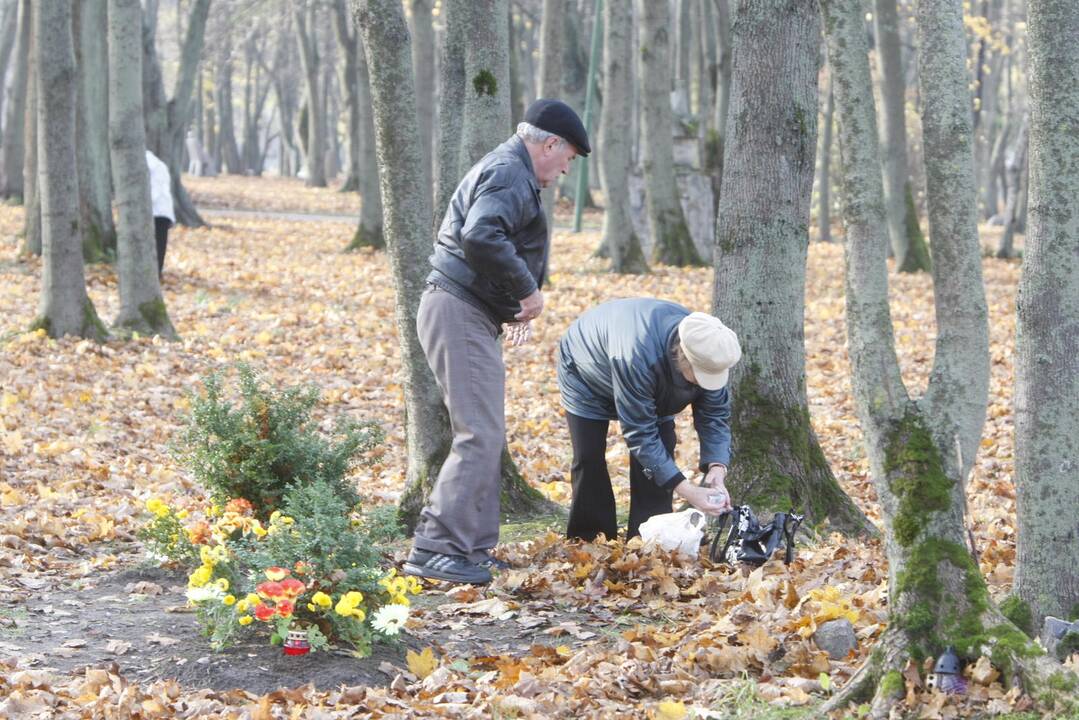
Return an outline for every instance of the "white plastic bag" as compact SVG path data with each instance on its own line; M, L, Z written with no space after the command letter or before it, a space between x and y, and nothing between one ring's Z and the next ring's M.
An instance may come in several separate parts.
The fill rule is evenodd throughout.
M677 550L690 557L697 557L706 522L705 513L695 509L689 509L684 511L657 515L652 517L640 525L639 529L642 540L646 543L652 542L666 550Z

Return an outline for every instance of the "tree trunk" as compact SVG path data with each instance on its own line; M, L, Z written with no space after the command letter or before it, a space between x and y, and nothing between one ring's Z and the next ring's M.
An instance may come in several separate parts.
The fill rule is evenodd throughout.
M6 99L5 94L6 80L13 49L18 35L18 12L20 3L16 0L7 0L3 5L3 13L0 19L0 118L2 118Z
M121 306L114 326L145 335L161 335L173 340L176 336L166 310L158 279L148 172L145 152L146 142L143 120L141 50L139 42L139 0L109 0L108 19L109 95L109 144L119 218L117 270Z
M106 41L107 0L83 0L75 4L76 52L76 65L78 77L77 147L80 201L80 223L84 261L99 262L116 253L116 230L112 213L112 183L108 152L108 65Z
M825 92L826 100L823 115L823 125L818 155L818 241L823 242L831 242L831 183L832 143L834 112L834 96L832 75L830 70L827 75L828 86Z
M716 16L716 35L718 51L716 90L713 124L715 129L715 136L710 139L715 146L706 153L717 161L711 170L717 209L721 190L728 116L732 67L731 56L731 36L728 0L715 0Z
M216 102L218 125L218 140L224 168L229 175L244 175L244 168L240 155L235 132L232 86L233 63L231 37L227 34L221 40L222 44L217 58L215 78Z
M674 42L671 54L673 62L673 94L670 102L673 107L673 112L680 117L687 117L690 113L690 91L689 68L691 60L691 42L692 26L689 11L689 0L674 0Z
M24 208L24 251L40 257L43 251L42 224L40 195L40 142L38 112L41 87L37 71L36 39L32 31L27 47L27 63L26 98L22 123L23 131L23 139L20 144L23 149L24 159L22 166L23 179L21 185L25 193L23 200ZM28 22L32 29L37 9L28 10Z
M58 338L70 334L102 341L107 334L86 292L84 270L78 219L78 177L75 145L77 80L74 54L72 0L56 0L37 5L33 14L35 82L38 86L38 142L40 149L38 180L41 195L43 251L43 275L39 314L32 327L44 328L50 337Z
M759 511L796 509L816 524L830 518L833 527L846 532L871 531L868 520L837 484L811 426L806 396L804 342L804 303L809 214L816 144L818 106L817 67L820 50L820 21L815 0L740 0L732 44L736 59L731 82L731 135L726 147L724 189L719 206L716 235L714 313L737 332L742 344L743 360L731 370L729 386L735 401L731 418L733 463L729 483L733 497Z
M200 59L211 0L193 0L189 11L179 68L172 98L166 98L156 47L156 30L152 23L143 25L143 54L144 112L146 120L146 146L169 166L177 222L190 227L200 227L206 224L201 218L181 181L182 161L186 131L191 119L193 106L192 95Z
M1030 116L1025 114L1013 148L1008 154L1005 164L1006 190L1006 203L1003 221L1003 230L999 244L995 254L997 258L1011 258L1015 256L1014 243L1014 236L1019 224L1019 205L1024 189L1027 174Z
M562 94L562 50L561 43L564 30L564 0L544 0L540 31L540 41L539 58L540 62L537 98L560 99ZM546 215L548 227L553 231L554 225L554 211L556 196L556 184L552 183L549 187L541 189L541 199Z
M511 126L515 126L522 121L525 110L524 101L525 85L522 81L521 68L521 44L520 31L515 20L514 9L511 3L508 7L508 18L510 77ZM432 122L432 145L433 143L433 120ZM434 77L433 68L432 69L432 77Z
M459 165L462 169L470 167L510 135L510 122L508 54L508 29L504 21L507 0L472 0L468 3L467 32L464 45L465 84L462 141L462 152Z
M26 104L28 92L28 69L31 62L30 53L32 7L31 0L19 0L18 9L17 39L14 52L15 62L13 68L8 102L4 107L3 141L0 145L0 196L22 200L24 193L25 130Z
M612 272L637 274L647 272L648 268L639 239L634 230L630 217L627 172L631 164L630 151L631 80L630 70L633 60L631 41L632 27L632 5L614 0L604 4L604 61L602 93L606 101L600 124L600 143L604 149L600 165L606 208L603 220L602 245L609 249Z
M694 245L678 198L673 166L672 115L670 100L670 52L668 32L669 16L667 3L637 0L638 19L640 32L638 63L642 110L642 165L644 174L647 218L653 241L652 252L654 261L674 266L704 265Z
M435 46L433 20L432 16L434 0L410 0L412 35L411 47L415 74L418 123L420 133L422 166L424 173L424 187L432 189L433 167L433 127L435 112L435 85L434 50ZM508 17L508 12L498 17L503 18Z
M1019 528L1015 588L1020 598L1028 603L1037 628L1045 615L1072 617L1079 602L1079 523L1074 509L1079 507L1079 485L1076 481L1076 439L1079 435L1079 259L1079 217L1072 211L1079 182L1079 119L1074 113L1079 101L1079 8L1070 0L1044 0L1030 4L1028 23L1030 122L1029 138L1030 214L1019 292L1016 355L1016 485Z
M939 340L931 382L924 400L912 402L900 376L888 303L884 198L862 8L859 0L821 0L835 85L843 174L843 218L847 233L847 315L855 401L863 427L873 480L881 503L889 568L890 625L868 661L820 711L830 712L870 696L869 716L886 718L904 693L904 671L951 645L968 660L986 652L1010 679L1044 673L1047 668L1036 647L992 605L983 579L966 543L964 484L974 457L963 448L976 447L984 417L988 386L988 331L976 236L968 231L939 235L933 244ZM935 165L944 127L936 113L969 110L959 8L922 0L919 12L927 161ZM948 173L930 166L931 226L940 227L941 204L970 203L965 209L972 212L974 194L970 121L946 138L966 153L966 161L948 157L950 168L965 167L969 176L966 184L937 185Z
M399 506L399 514L411 532L450 447L449 423L441 393L427 363L416 332L416 315L425 283L430 249L431 210L429 193L422 183L423 176L409 38L400 0L350 0L362 36L367 65L371 68L370 83L382 192L385 199L387 241L396 294L396 315L398 335L402 350L408 453L407 486Z
M701 141L702 151L706 150L707 144L714 129L714 99L717 63L716 48L716 39L714 34L713 7L712 0L696 0L694 8L695 17L695 32L700 41L699 70L699 93L697 113L698 123L698 135Z
M910 191L907 164L907 134L905 120L906 86L902 69L901 45L896 0L875 0L874 22L877 40L877 55L880 78L881 112L884 146L882 162L888 229L897 269L901 272L930 271L929 253L919 225L917 214L908 212L907 196Z
M436 181L433 223L433 232L437 233L438 227L455 189L463 174L460 161L465 88L464 49L468 9L465 0L444 0L442 7L445 29L442 35L441 60L439 64L439 90L440 94L438 126L438 176Z
M313 3L305 7L298 7L294 14L305 80L308 116L307 129L307 166L308 174L306 185L310 187L327 187L324 162L325 148L325 120L322 108L320 84L320 62L317 33L317 9Z
M357 90L360 113L360 161L359 190L361 198L361 209L358 227L347 250L353 250L365 247L381 249L386 247L383 224L383 206L380 176L382 171L376 153L376 129L373 108L371 81L365 50L361 46L357 55ZM362 41L358 37L357 42L362 46Z
M341 67L341 83L345 92L345 101L348 111L348 169L346 179L341 192L359 190L360 164L360 111L358 95L359 74L357 63L357 57L360 51L354 29L349 16L346 0L335 0L333 7L334 15L334 25L338 41L344 61Z

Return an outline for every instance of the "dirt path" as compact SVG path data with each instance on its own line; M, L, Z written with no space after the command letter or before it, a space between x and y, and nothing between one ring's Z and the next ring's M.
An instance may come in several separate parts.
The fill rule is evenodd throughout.
M0 631L0 656L19 660L22 667L64 674L80 673L86 666L103 667L116 663L125 677L140 683L173 678L185 689L244 690L257 694L310 684L323 691L339 687L386 685L406 669L406 650L432 647L439 656L463 659L526 654L536 645L577 647L610 640L608 635L594 631L597 624L615 627L612 617L600 608L595 615L545 602L518 606L511 597L479 594L468 603L454 602L441 588L427 590L415 599L410 632L399 643L378 645L370 657L357 659L345 647L294 658L285 655L262 636L215 653L200 634L194 613L184 604L185 577L157 568L137 567L102 575L101 580L70 593L52 593L3 610L8 620Z

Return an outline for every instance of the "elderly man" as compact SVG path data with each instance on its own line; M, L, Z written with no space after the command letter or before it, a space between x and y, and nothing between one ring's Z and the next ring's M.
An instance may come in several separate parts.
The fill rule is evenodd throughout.
M539 191L567 172L574 156L587 156L591 150L585 128L572 108L558 100L538 99L528 109L515 135L482 158L460 182L446 211L430 261L433 268L418 311L417 330L422 347L443 394L453 433L452 445L415 530L413 549L403 569L406 574L477 585L491 581L490 567L501 565L489 552L498 542L500 511L501 455L505 440L505 371L498 342L504 324L508 324L511 341L517 344L528 339L529 322L539 316L544 306L541 289L549 251L549 233Z
M558 380L573 447L572 471L573 497L566 536L591 540L602 532L608 539L617 536L616 506L605 456L608 421L618 420L630 451L630 507L627 537L637 536L640 524L654 515L671 512L673 493L677 493L696 508L713 515L731 508L725 480L730 454L728 371L742 357L737 335L714 316L691 311L675 303L648 298L612 300L585 312L568 329L560 341ZM676 440L673 416L691 404L700 446L699 469L706 474L702 485L693 484L678 468L673 456Z

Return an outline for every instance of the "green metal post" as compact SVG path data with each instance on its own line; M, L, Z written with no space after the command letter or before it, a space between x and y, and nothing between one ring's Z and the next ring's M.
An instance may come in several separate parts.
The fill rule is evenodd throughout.
M602 33L603 0L595 0L595 9L590 52L583 123L587 131L591 137L591 117L598 58ZM588 186L588 158L581 158L580 167L577 177L573 231L580 232L582 224L583 198Z

